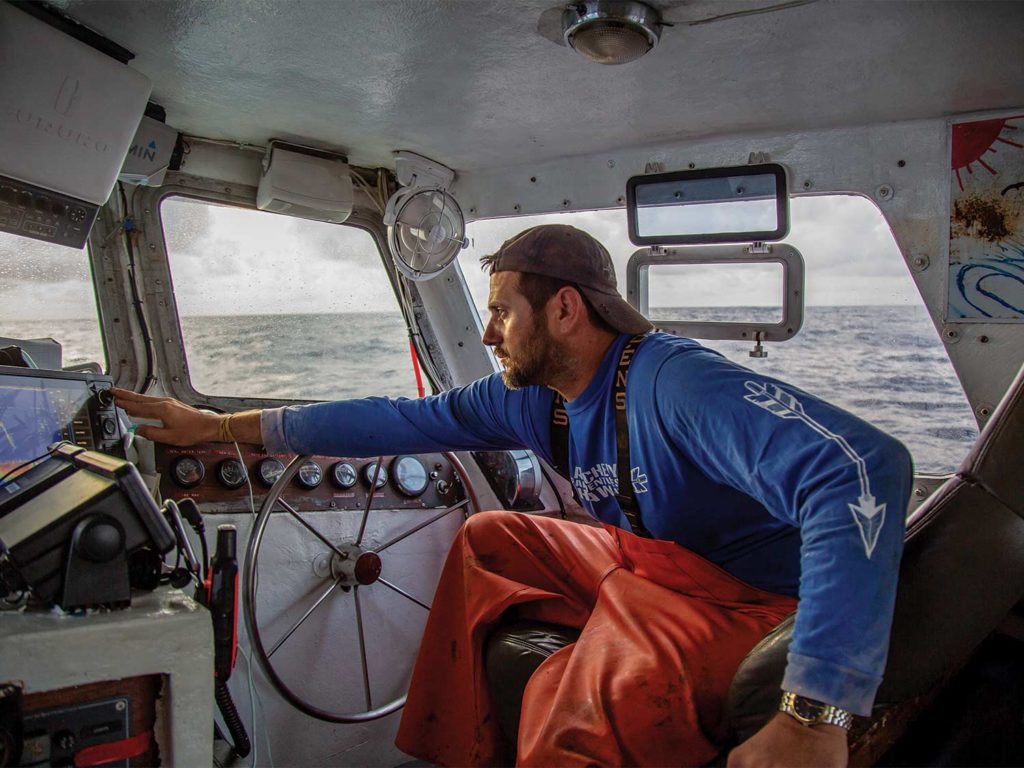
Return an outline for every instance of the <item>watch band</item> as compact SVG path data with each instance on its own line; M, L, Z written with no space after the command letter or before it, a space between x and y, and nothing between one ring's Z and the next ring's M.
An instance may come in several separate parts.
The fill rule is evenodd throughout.
M805 726L812 726L822 724L826 724L838 726L848 731L852 725L853 716L850 711L784 690L779 707L780 711L792 717Z

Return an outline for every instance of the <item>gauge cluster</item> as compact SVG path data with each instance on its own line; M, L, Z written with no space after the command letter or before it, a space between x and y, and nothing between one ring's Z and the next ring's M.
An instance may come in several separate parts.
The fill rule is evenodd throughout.
M463 499L462 486L450 461L442 453L384 457L380 463L374 458L353 459L312 456L296 472L282 496L294 507L307 510L331 509L363 510L370 490L374 486L372 508L404 509L445 507ZM182 448L158 445L156 458L162 496L171 499L193 498L211 512L241 512L250 510L249 481L257 509L264 495L283 473L290 456L268 454L255 446L242 446L240 457L232 448L219 443Z

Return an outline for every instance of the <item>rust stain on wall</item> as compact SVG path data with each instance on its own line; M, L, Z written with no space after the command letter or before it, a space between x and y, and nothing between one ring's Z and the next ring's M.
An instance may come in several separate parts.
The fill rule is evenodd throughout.
M1007 203L998 198L974 194L954 202L952 236L981 239L993 243L1007 238L1016 228L1017 222L1013 220L1019 217L1019 211L1013 211Z

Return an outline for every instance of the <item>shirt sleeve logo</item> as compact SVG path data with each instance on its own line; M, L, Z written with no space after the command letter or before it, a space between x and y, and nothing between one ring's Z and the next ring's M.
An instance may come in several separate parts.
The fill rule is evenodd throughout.
M843 436L832 432L806 414L803 405L795 396L770 382L761 383L747 380L745 384L748 394L744 396L745 400L766 410L780 419L798 419L815 432L836 444L856 467L860 485L860 492L857 503L847 503L853 518L858 527L867 559L871 558L885 520L886 504L877 502L871 491L865 462Z

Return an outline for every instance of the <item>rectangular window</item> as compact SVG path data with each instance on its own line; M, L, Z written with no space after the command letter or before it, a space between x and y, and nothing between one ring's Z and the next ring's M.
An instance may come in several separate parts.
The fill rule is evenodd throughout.
M378 395L415 397L417 392L406 325L372 236L365 230L174 196L163 201L161 213L191 383L196 390L208 395L300 399L337 399Z
M94 364L102 369L106 369L106 360L99 323L95 295L87 251L30 239L0 232L0 339L37 340L38 367L47 368ZM0 340L0 348L12 342Z
M691 322L737 322L780 323L784 318L781 302L783 291L783 266L778 263L752 264L720 264L671 265L653 265L649 268L648 283L650 290L648 305L650 317L667 320L683 320Z

